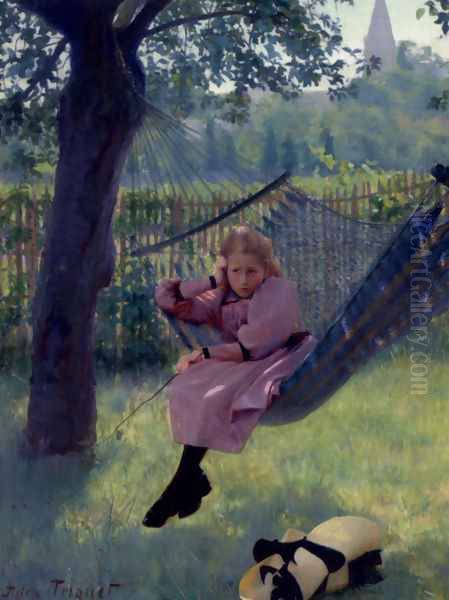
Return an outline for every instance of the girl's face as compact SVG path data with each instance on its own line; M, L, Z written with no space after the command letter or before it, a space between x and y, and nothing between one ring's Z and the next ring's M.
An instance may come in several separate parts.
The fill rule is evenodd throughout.
M238 252L229 255L227 263L227 278L232 290L242 298L249 298L255 290L263 281L265 277L265 269L254 254L245 254Z

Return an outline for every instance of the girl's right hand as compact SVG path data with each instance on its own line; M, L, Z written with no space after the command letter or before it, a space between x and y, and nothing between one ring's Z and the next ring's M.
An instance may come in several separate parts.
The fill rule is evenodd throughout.
M214 276L218 287L227 288L228 284L227 275L227 261L225 257L220 255L217 260L215 266Z

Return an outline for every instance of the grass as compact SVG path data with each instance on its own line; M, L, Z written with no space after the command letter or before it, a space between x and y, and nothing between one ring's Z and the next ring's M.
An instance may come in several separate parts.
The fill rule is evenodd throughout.
M184 520L172 519L160 530L141 527L143 515L171 478L182 449L170 439L165 408L165 390L125 424L122 439L113 438L97 446L95 462L82 457L56 457L35 461L16 456L16 436L26 420L28 374L3 374L0 379L2 424L0 521L2 529L0 593L6 593L7 584L30 592L22 597L67 598L71 587L74 598L98 598L103 584L105 597L139 600L229 600L238 598L238 582L252 562L252 548L258 537L279 538L289 526L307 531L333 515L362 515L377 521L384 530L383 583L337 594L340 599L443 600L449 598L449 527L446 517L449 506L449 446L446 439L449 426L447 351L433 346L428 395L422 397L410 395L410 362L405 346L374 358L325 405L300 422L280 427L258 427L241 455L209 452L202 462L214 488L196 514ZM113 380L97 376L98 438L106 436L132 407L153 394L173 373L169 370L134 382L118 376ZM107 595L109 582L122 584ZM53 579L65 580L55 590Z

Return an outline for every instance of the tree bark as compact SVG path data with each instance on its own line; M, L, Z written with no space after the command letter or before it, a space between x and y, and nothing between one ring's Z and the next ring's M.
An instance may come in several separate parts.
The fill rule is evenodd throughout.
M32 309L33 325L31 393L22 448L32 455L77 452L93 446L96 441L96 409L94 349L95 327L94 319L98 292L109 285L115 268L115 248L112 235L112 221L122 167L133 136L143 115L143 104L127 64L129 59L122 53L109 19L101 20L97 15L86 23L87 29L79 41L71 39L71 76L61 96L58 118L60 154L56 172L55 189Z

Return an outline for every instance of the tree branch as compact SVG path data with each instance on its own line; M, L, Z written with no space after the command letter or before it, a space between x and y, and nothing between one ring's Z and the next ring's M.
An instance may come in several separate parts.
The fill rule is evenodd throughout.
M108 12L112 12L115 14L123 0L99 0L98 5L98 6L104 10L105 6L106 6Z
M122 28L126 28L131 22L135 13L146 3L146 0L124 0L118 8L113 25L116 29Z
M49 25L59 31L61 31L67 17L67 10L65 13L65 20L60 19L62 11L62 4L60 0L8 0L25 10L33 13L45 19Z
M79 0L8 0L21 8L43 18L50 27L70 38L76 37L80 29L81 17L83 13Z
M11 4L15 4L24 9L39 15L42 16L46 16L51 13L54 6L58 4L58 0L48 0L50 1L42 0L10 0Z
M91 18L92 11L102 17L106 14L111 20L122 0L12 0L8 0L12 3L25 10L33 13L41 17L53 28L70 38L79 39L80 34L83 34L85 27L85 18Z
M66 46L68 42L67 38L62 38L58 43L52 55L47 56L40 68L33 75L27 88L18 94L23 101L26 101L31 93L37 85L39 83L48 78L56 65L59 58Z
M170 4L173 0L147 0L147 2L142 10L137 14L135 18L125 30L124 33L124 37L127 43L132 47L137 48L142 40L145 36L148 25L153 21L156 16Z
M144 37L148 37L170 28L182 25L196 23L205 20L230 16L253 16L249 13L235 10L233 11L216 11L216 12L188 17L179 18L151 29L146 32Z
M123 0L95 0L96 4L95 8L98 12L98 14L105 12L107 12L111 19L112 19L118 10L120 10L120 6L123 2ZM87 5L92 5L93 0L85 0Z

